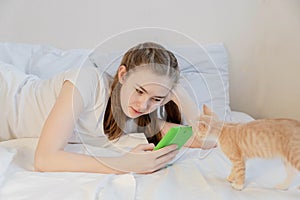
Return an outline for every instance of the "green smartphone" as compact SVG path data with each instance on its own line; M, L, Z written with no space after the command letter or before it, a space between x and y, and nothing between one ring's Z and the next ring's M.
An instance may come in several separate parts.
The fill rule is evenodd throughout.
M191 126L178 126L170 128L170 129L167 133L154 148L153 150L157 150L166 146L173 144L177 144L179 149L185 144L192 135L193 134Z

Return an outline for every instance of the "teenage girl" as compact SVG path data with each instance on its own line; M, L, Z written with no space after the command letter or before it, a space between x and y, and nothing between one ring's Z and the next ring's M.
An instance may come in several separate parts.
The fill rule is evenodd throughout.
M0 80L1 92L6 92L0 102L0 109L2 113L0 117L0 140L23 137L40 137L36 150L34 164L37 171L69 171L111 173L119 174L131 172L140 173L151 173L164 167L178 154L177 145L171 145L156 151L152 151L155 145L171 127L181 123L181 111L189 122L197 117L197 109L178 83L179 77L179 69L177 61L173 53L156 43L146 42L133 47L126 52L112 81L108 74L95 67L85 66L78 69L72 69L61 73L48 80L42 80L32 75L26 75L10 66L0 64ZM97 157L64 151L65 147L74 136L86 135L94 137L101 137L105 136L110 140L116 139L126 132L127 122L131 122L131 127L135 127L135 132L144 132L150 144L141 144L119 157ZM194 137L189 142L190 147L201 147L201 142ZM12 79L19 83L15 87L10 84Z

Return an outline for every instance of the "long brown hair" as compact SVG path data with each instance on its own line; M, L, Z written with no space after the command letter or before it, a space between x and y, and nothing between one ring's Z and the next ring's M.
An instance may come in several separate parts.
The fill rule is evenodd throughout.
M146 42L133 47L125 53L120 64L125 66L127 71L134 69L139 66L146 66L159 75L166 75L176 84L179 78L179 69L177 60L173 53L167 50L160 45L152 42ZM149 114L143 115L134 120L138 127L138 132L144 132L149 142L157 143L162 137L160 130L158 117L163 118L166 122L181 123L181 114L177 106L173 101L170 101L159 109L161 112L159 113L155 111ZM111 92L105 113L103 125L105 134L107 135L110 140L118 138L122 135L122 129L129 118L123 112L120 105L120 93L121 85L118 78L118 72L114 78L111 88Z

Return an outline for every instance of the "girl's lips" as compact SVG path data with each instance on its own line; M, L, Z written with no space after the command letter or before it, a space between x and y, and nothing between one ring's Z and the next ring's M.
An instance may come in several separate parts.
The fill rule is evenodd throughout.
M140 112L136 110L132 107L130 107L134 112L134 113L138 114L142 114L144 112Z

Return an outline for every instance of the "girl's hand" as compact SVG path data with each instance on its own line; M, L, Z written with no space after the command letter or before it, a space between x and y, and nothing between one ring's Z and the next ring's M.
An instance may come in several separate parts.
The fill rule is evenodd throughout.
M155 151L153 152L154 144L140 144L127 153L117 159L106 159L103 161L109 163L105 163L110 167L119 171L125 172L144 173L151 173L156 171L162 168L166 167L169 162L174 159L178 152L177 145L171 145Z

